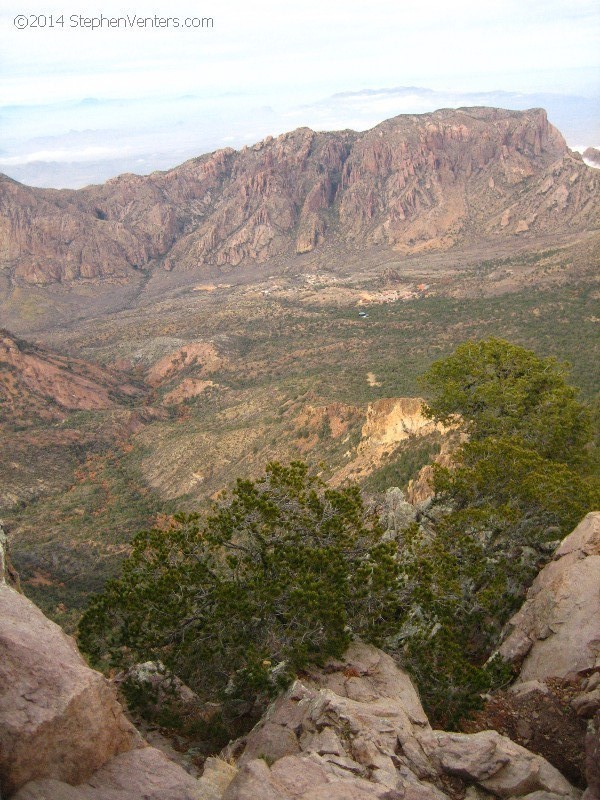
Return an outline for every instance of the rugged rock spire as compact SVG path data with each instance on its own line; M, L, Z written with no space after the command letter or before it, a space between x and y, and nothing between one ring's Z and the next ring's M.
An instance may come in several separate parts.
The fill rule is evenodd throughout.
M19 575L11 563L8 551L8 532L2 519L0 519L0 586L5 585L10 586L20 592L20 582Z

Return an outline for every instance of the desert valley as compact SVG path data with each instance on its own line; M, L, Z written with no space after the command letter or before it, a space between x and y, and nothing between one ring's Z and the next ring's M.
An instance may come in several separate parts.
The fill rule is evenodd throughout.
M422 404L429 385L420 377L464 343L496 338L570 365L569 379L591 419L597 419L600 231L600 171L567 145L541 108L520 112L480 107L396 116L365 132L296 130L237 150L226 148L146 176L127 174L78 190L32 188L0 175L0 515L12 563L20 578L22 611L2 611L32 625L76 671L100 708L90 741L105 741L102 759L80 754L82 769L12 770L1 761L9 745L0 732L0 787L18 800L132 800L136 797L257 799L324 798L528 798L532 800L575 798L597 779L598 733L585 755L586 720L599 719L600 633L589 619L579 626L595 654L564 666L551 651L553 635L524 634L531 649L548 647L548 670L523 667L516 633L502 632L504 656L515 668L479 719L471 715L458 733L432 729L410 678L389 655L358 641L333 668L308 666L252 732L230 726L219 745L240 734L218 764L210 747L194 751L194 734L187 729L175 747L186 768L162 767L119 711L114 711L63 634L25 599L32 600L70 635L75 633L91 597L119 575L139 530L170 531L176 514L205 514L239 479L260 480L268 463L304 462L327 491L342 492L352 483L360 487L365 508L408 548L410 524L432 537L439 517L428 517L434 486L432 463L452 469L453 455L469 437L460 420L428 415ZM593 616L600 608L592 598L600 561L597 514L564 528L546 522L553 548L527 565L516 611L535 577L544 592L546 570L570 569L575 550L590 594L572 604ZM162 788L128 787L109 770L120 758L122 773L174 774ZM520 707L506 689L508 682L561 680L526 696ZM79 787L71 790L43 785L48 778ZM584 451L598 465L596 439ZM432 724L456 728L457 720L438 718ZM300 777L303 770L314 770L314 784ZM27 764L26 747L11 759ZM533 548L523 539L523 565ZM579 645L560 640L557 652ZM389 704L394 722L383 725ZM196 779L209 754L204 778Z

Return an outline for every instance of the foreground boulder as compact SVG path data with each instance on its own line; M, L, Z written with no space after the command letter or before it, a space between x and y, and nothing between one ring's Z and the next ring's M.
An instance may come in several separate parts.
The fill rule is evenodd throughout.
M586 762L588 786L582 800L600 800L600 710L589 723L588 734L586 740Z
M5 540L0 540L0 797L21 800L184 800L219 800L237 769L221 761L211 758L203 778L197 780L155 748L148 746L125 716L112 687L101 674L89 668L79 653L73 639L47 618L34 604L8 584L8 560L4 548Z
M64 782L53 780L41 780L28 783L14 796L12 800L221 800L224 790L236 772L235 768L216 759L208 759L218 765L210 764L206 776L198 780L189 775L154 747L141 747L115 757L99 770L84 784L72 786Z
M471 733L494 729L518 744L542 756L560 771L571 783L580 788L586 786L585 744L588 720L577 714L571 700L579 696L587 679L575 682L553 677L542 682L535 681L517 684L505 690L495 692L482 709L473 716L464 726L464 730Z
M240 770L223 795L223 800L288 800L379 799L444 800L459 789L462 793L470 786L500 798L519 798L536 794L535 800L555 800L578 797L578 793L549 762L493 731L474 734L455 734L432 730L411 681L389 656L370 646L354 642L342 660L329 662L323 670L313 670L295 683L270 708L252 732L230 745L223 754L228 758L235 758Z
M493 730L474 734L450 733L435 731L425 746L432 759L444 773L477 782L480 787L501 798L524 797L536 791L560 797L569 797L576 794L566 779L542 757L536 755Z
M2 793L8 795L27 781L41 777L50 777L72 783L82 782L111 757L132 748L139 738L135 730L125 717L108 682L98 673L88 668L72 640L55 624L48 620L36 606L4 583L0 588L0 733L0 785Z
M538 575L528 592L525 604L509 623L499 652L502 657L521 669L512 691L525 700L557 687L567 695L570 708L586 725L584 769L588 786L586 800L600 800L600 512L594 512L587 515L572 533L564 539L556 551L553 559ZM555 730L541 730L542 734L556 739ZM543 718L537 714L533 727L540 727Z
M509 622L506 637L498 652L505 660L521 667L518 682L541 680L551 676L565 677L569 674L600 667L600 512L594 512L587 515L572 533L566 537L556 551L553 559L538 575L528 592L525 604Z

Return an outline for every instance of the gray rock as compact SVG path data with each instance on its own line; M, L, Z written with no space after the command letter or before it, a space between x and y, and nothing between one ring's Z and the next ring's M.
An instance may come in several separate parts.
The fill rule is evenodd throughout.
M506 637L498 651L503 658L511 663L522 664L518 682L543 679L552 676L564 677L569 674L600 666L600 511L587 515L577 527L559 546L552 561L539 574L528 592L525 604L509 622Z
M170 673L160 661L149 661L132 666L127 671L118 674L114 679L115 685L130 682L146 688L154 694L156 708L160 708L166 700L174 700L185 705L200 705L199 696L187 686L176 676Z
M204 770L199 782L204 792L206 800L221 800L223 794L237 773L237 767L231 765L219 758L209 757L204 764Z
M589 692L586 692L578 696L571 701L571 704L578 716L585 718L592 718L600 709L600 687L599 687Z
M261 759L253 759L243 765L224 793L223 800L270 800L290 800L290 795L281 787L276 785L266 762Z
M397 487L391 487L386 491L385 495L384 506L381 515L381 521L386 531L393 532L394 535L399 533L416 519L416 508L407 501L401 489Z
M600 710L588 723L585 745L586 763L586 774L588 785L586 792L584 793L583 800L600 800Z
M531 752L494 731L485 731L474 734L451 733L435 731L422 740L427 753L443 772L470 781L474 781L486 790L501 798L516 798L540 791L565 798L576 798L579 794L562 775L542 757Z
M79 653L73 640L55 624L47 619L33 603L5 584L0 586L0 711L0 791L9 795L30 780L48 778L75 784L85 781L112 756L130 749L140 741L140 737L125 717L110 684L97 672L89 668Z
M160 751L151 747L143 747L120 755L110 760L89 779L88 784L91 790L86 789L88 800L111 800L115 791L122 793L123 800L133 800L138 797L147 800L209 800L210 794L204 790L213 787L203 787L199 780L192 777L179 766L171 761Z

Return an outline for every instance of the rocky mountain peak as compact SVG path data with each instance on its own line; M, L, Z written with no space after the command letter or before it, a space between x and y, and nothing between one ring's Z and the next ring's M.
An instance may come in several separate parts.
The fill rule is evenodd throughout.
M600 177L570 151L541 108L520 112L478 107L395 117L364 133L346 131L323 133L302 128L236 151L227 148L192 160L170 171L143 176L125 175L77 191L30 188L4 177L0 182L0 267L12 281L39 284L78 280L129 280L138 269L228 269L278 258L292 259L326 246L361 249L379 245L404 252L443 248L488 236L592 227L598 224L593 202L600 188Z

